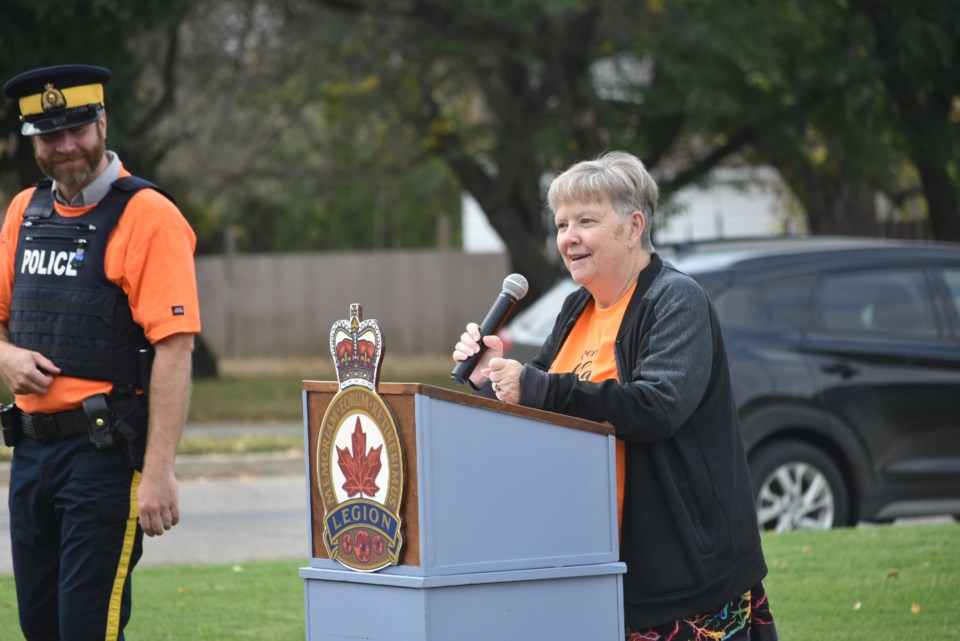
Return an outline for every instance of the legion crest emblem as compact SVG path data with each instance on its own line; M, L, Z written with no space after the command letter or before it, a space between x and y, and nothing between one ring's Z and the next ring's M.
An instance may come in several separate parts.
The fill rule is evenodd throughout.
M324 511L324 529L323 542L330 558L353 570L373 572L398 563L402 539L400 515L404 473L399 430L390 410L376 391L383 346L382 332L375 319L363 321L360 305L351 304L350 319L337 321L331 329L330 347L336 368L340 388L324 414L318 435L316 468L319 489Z

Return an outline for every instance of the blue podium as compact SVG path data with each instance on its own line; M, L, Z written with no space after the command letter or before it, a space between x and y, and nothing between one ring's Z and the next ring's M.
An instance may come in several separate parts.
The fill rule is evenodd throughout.
M398 424L405 471L400 517L403 540L398 563L372 573L353 570L330 558L323 541L326 524L317 471L318 441L322 417L339 389L337 383L305 381L303 385L308 493L310 505L310 563L299 571L304 581L307 640L314 641L365 639L400 641L505 641L516 640L623 641L622 576L626 569L618 560L614 436L608 426L419 384L384 383L376 389Z

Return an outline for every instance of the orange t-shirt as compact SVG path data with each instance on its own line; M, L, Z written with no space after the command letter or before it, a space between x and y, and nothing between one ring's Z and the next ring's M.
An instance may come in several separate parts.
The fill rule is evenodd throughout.
M128 297L134 320L143 327L147 338L152 344L177 333L200 333L200 314L193 254L196 242L195 234L174 204L153 189L143 189L132 197L109 238L104 264L107 277L123 289ZM26 413L50 413L79 408L85 397L110 391L112 383L57 375L44 395L16 395L17 405ZM27 189L16 196L8 209L0 235L0 324L9 325L16 253L22 217L35 189ZM78 217L90 211L94 206L70 207L55 202L56 212L67 217ZM120 177L129 176L129 172L121 169Z
M605 309L598 309L593 299L587 304L557 355L549 371L551 373L575 373L581 381L599 382L605 380L618 378L614 347L617 334L625 312L636 286L634 285L622 298L613 305ZM625 443L617 438L616 448L618 529L622 528L622 521L625 478Z

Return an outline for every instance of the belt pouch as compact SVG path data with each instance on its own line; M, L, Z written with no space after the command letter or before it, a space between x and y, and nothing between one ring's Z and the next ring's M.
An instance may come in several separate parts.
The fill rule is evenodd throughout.
M4 444L9 447L16 447L20 442L22 435L22 426L21 413L18 407L13 403L9 403L0 408L0 425L2 425L2 432Z
M115 437L122 450L127 461L132 469L142 470L145 454L148 426L148 412L146 394L137 394L135 389L129 385L115 385L109 396L109 404L114 421L113 426Z
M89 421L88 433L91 441L96 448L100 450L112 447L115 443L113 426L106 394L99 394L86 398L83 402L83 409Z

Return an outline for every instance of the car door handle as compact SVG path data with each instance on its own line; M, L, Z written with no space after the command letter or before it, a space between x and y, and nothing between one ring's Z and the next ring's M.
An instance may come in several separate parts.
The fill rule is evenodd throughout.
M838 375L844 379L848 379L858 374L861 370L846 363L833 363L835 364L821 366L821 370L825 373L831 375Z

